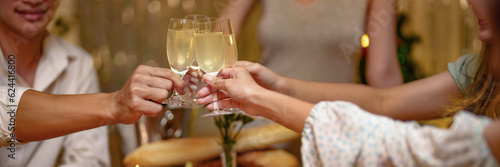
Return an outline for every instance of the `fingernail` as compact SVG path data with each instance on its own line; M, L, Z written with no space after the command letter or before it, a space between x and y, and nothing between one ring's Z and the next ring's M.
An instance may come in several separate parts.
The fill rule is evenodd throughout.
M205 75L204 78L205 83L208 83L212 82L213 78L211 75Z
M191 82L196 83L198 82L198 79L195 77L191 77L190 80Z
M197 73L193 71L192 73L191 71L191 76L194 77L196 77L197 79L198 75Z
M195 90L197 89L197 86L195 85L190 85L190 89L194 91Z

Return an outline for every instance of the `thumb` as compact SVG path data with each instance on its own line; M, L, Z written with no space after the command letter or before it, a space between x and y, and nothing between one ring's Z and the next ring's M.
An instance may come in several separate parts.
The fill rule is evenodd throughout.
M238 61L236 65L236 67L244 67L255 63L248 61Z
M214 77L210 75L207 74L203 76L203 82L207 83L208 85L214 89L219 89L226 90L225 84L225 80L223 79L219 79L221 78Z

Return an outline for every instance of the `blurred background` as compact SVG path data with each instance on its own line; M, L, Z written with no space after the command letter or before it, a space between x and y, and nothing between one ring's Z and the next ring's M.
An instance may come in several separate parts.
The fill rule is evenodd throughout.
M138 64L162 67L168 67L165 45L166 27L170 18L179 18L191 14L202 14L216 17L223 7L227 4L227 0L89 0L82 1L72 0L61 0L59 10L50 26L49 31L65 38L71 42L86 49L94 57L94 66L98 72L102 91L111 92L120 89ZM479 52L482 45L477 36L477 27L476 20L470 9L466 0L398 0L398 55L406 81L417 79L447 70L447 62L452 62L463 54ZM246 22L241 35L238 39L239 60L246 60L258 62L260 53L256 30L257 23L260 13L260 7L256 7L251 13L249 21ZM120 152L113 152L113 165L120 166L120 160L130 149ZM119 147L120 143L119 135L111 135L112 147ZM364 82L363 78L359 76L359 82ZM115 133L112 127L110 133Z

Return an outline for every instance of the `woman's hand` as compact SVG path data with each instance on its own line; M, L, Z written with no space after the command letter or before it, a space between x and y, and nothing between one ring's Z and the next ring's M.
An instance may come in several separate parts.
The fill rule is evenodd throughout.
M258 63L254 63L246 61L239 61L236 66L239 67L244 67L251 75L254 80L261 86L267 89L286 94L285 78L275 73L271 70Z
M132 74L121 90L113 93L113 108L112 110L114 114L115 120L114 122L127 124L134 123L143 115L152 116L159 114L162 109L161 101L162 103L175 88L179 93L183 94L184 80L174 72L168 69L139 65Z
M314 105L270 90L261 87L254 79L251 74L246 68L238 67L221 70L218 76L219 78L206 75L203 77L203 81L210 85L200 90L198 94L201 98L197 100L199 104L204 104L211 103L212 101L211 89L218 89L218 102L219 108L238 108L248 114L256 116L262 116L285 126L297 132L301 132L303 128L305 120ZM206 106L207 109L214 109L213 103Z
M201 98L197 100L199 104L207 104L212 102L212 89L218 89L218 100L219 108L239 108L249 114L254 115L261 116L263 111L264 111L258 103L259 98L258 95L270 90L267 90L258 85L256 81L252 77L252 76L245 68L239 67L223 69L218 75L219 78L206 75L203 77L203 81L209 85L201 89L198 94ZM213 103L205 107L208 109L214 109Z

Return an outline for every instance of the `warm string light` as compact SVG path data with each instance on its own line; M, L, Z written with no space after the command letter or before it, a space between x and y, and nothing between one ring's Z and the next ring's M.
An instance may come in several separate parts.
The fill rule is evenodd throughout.
M361 38L361 44L363 48L365 48L369 47L369 38L367 34L364 34Z

